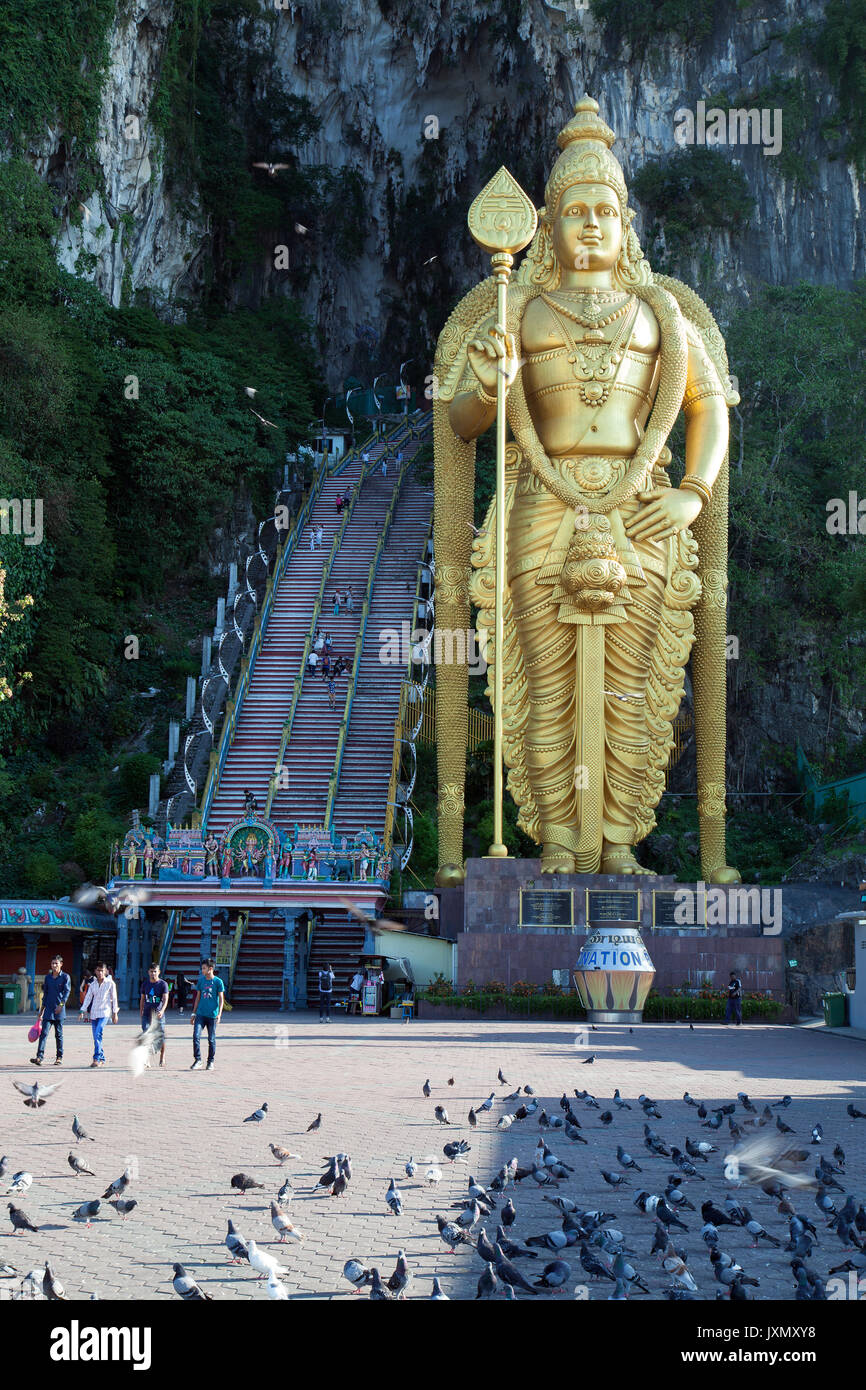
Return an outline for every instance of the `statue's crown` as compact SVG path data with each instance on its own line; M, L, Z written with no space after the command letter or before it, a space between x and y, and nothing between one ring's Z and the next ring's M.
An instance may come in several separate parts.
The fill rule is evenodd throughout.
M561 152L555 163L545 189L545 206L548 217L553 215L564 189L577 182L595 181L610 185L618 194L622 212L625 217L628 197L624 176L620 164L610 151L616 137L613 131L599 116L599 104L586 93L575 105L574 115L558 135L557 142Z

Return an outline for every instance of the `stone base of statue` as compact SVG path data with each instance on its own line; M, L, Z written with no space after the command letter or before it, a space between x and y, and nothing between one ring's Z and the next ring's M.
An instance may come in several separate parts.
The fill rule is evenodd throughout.
M636 926L625 923L607 923L599 925L590 924L574 970L574 983L587 1013L587 1022L599 1024L633 1024L642 1022L643 1007L655 976L654 966Z

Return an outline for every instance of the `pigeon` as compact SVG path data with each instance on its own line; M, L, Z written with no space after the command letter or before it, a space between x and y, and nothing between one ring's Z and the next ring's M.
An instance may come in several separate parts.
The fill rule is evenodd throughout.
M480 1220L482 1215L481 1209L476 1201L473 1201L468 1208L465 1208L458 1217L456 1223L461 1229L470 1231Z
M861 1118L866 1118L866 1112L860 1110L851 1103L849 1103L846 1108L847 1113L852 1119ZM20 1084L18 1089L21 1089Z
M440 1237L447 1246L452 1254L457 1246L463 1243L472 1244L471 1236L455 1223L446 1221L443 1217L437 1215L437 1221Z
M604 1181L611 1187L615 1188L623 1184L628 1182L628 1178L621 1174L615 1174L607 1170L600 1169Z
M388 1289L400 1299L405 1299L405 1293L412 1280L412 1276L407 1263L404 1250L399 1249L395 1269L387 1283Z
M497 1078L500 1084L510 1084L506 1079L503 1074L501 1068L497 1072Z
M429 1081L429 1077L425 1082L422 1088L422 1093L425 1099L429 1099L431 1093L431 1089Z
M95 1176L92 1170L87 1167L86 1164L79 1159L76 1154L69 1152L67 1160L69 1165L76 1175L84 1175Z
M447 1144L442 1148L445 1155L452 1163L457 1160L460 1156L470 1151L471 1145L465 1141L455 1141Z
M96 1142L86 1131L80 1123L78 1116L74 1114L72 1125L72 1131L77 1141L86 1140L92 1142Z
M753 1248L758 1248L759 1240L764 1239L777 1248L781 1245L780 1241L765 1230L761 1223L753 1219L745 1223L745 1227L753 1238Z
M757 1113L756 1108L752 1103L749 1097L746 1093L738 1093L738 1097L744 1110L748 1113L755 1114Z
M264 1251L260 1250L254 1240L250 1239L248 1243L249 1257L249 1262L252 1268L256 1269L263 1278L270 1277L272 1272L277 1274L285 1272L285 1267L281 1266L275 1257Z
M449 1125L451 1124L444 1106L440 1105L437 1105L434 1111L435 1117L440 1124Z
M786 1108L791 1104L792 1100L791 1095L787 1094L778 1102L774 1103L774 1108Z
M613 1120L613 1115L611 1111L603 1111L599 1118L601 1123L606 1126L611 1124Z
M8 1156L4 1155L0 1159L0 1179L4 1178L8 1171Z
M783 1122L780 1116L776 1116L776 1127L782 1134L791 1134L795 1132L792 1127L788 1126L785 1122Z
M613 1094L613 1103L620 1109L632 1109L631 1105L623 1100L621 1097L619 1088L616 1088Z
M686 1091L683 1096L683 1101L688 1105L692 1107L697 1108L699 1103L693 1099L690 1095L688 1091Z
M224 1243L231 1257L231 1263L238 1263L249 1262L249 1251L246 1239L235 1229L233 1223L229 1218L227 1232Z
M264 1184L258 1182L250 1176L242 1172L232 1175L230 1184L232 1188L239 1190L243 1193L253 1189L264 1189Z
M291 1159L299 1160L301 1156L280 1145L272 1143L268 1146L280 1166L284 1164Z
M495 1096L495 1092L491 1092L487 1099L480 1104L477 1108L478 1113L490 1111L492 1107Z
M544 1267L540 1278L535 1281L535 1287L547 1288L557 1290L566 1284L571 1275L571 1268L564 1260L555 1260Z
M51 1269L49 1262L46 1260L42 1286L42 1292L49 1301L67 1301L64 1289L62 1285L57 1279Z
M101 1206L101 1201L97 1199L83 1204L72 1213L73 1220L84 1220L89 1228L92 1221L99 1211Z
M434 1185L440 1183L442 1176L442 1171L439 1167L432 1165L425 1171L425 1179L429 1185Z
M501 1218L502 1225L507 1229L514 1223L517 1217L517 1213L512 1200L510 1198L502 1209ZM548 1197L547 1200L555 1200Z
M706 1163L709 1162L708 1154L717 1152L717 1147L706 1141L700 1141L693 1143L687 1136L685 1142L686 1153L693 1159L700 1159Z
M430 1300L443 1301L450 1301L448 1297L443 1291L438 1277L433 1277L432 1291L430 1295Z
M25 1106L36 1109L45 1105L47 1098L64 1083L60 1082L49 1085L42 1085L38 1081L31 1085L13 1080L13 1085L19 1092L27 1097L24 1102Z
M452 1075L452 1077L448 1078L447 1085L452 1088L455 1084L455 1079Z
M486 1262L484 1269L478 1280L476 1297L475 1301L488 1299L496 1295L499 1287L499 1281L494 1266L491 1262Z
M477 1117L474 1108L470 1108L468 1115L468 1121L470 1128L475 1129L477 1126Z
M494 1244L496 1274L501 1280L515 1289L519 1288L534 1295L537 1291L533 1285L527 1280L513 1263L507 1259L500 1245Z
M361 1289L369 1284L371 1280L371 1271L363 1266L360 1261L350 1258L343 1266L343 1277L352 1284L356 1292L360 1293Z
M402 1195L397 1188L394 1178L392 1176L390 1183L385 1199L387 1204L394 1215L399 1217L403 1212L403 1206Z
M109 1204L114 1208L118 1215L126 1219L138 1205L137 1199L126 1199L118 1198L110 1201Z
M28 1190L32 1184L33 1180L32 1174L26 1171L22 1170L12 1176L11 1182L7 1190L7 1195L12 1194L18 1195L22 1194Z
M260 1123L265 1119L268 1112L268 1102L263 1102L261 1107L257 1109L249 1116L244 1119L243 1123L254 1122Z
M270 1206L271 1223L275 1231L279 1234L281 1243L285 1243L287 1237L300 1242L303 1238L302 1234L292 1223L288 1216L276 1202L271 1201Z
M212 1300L212 1296L204 1291L193 1277L189 1275L183 1265L176 1262L173 1266L174 1276L172 1283L175 1291L184 1301L199 1301Z
M496 1128L501 1131L507 1131L515 1121L516 1117L514 1114L507 1114L500 1117L496 1124Z
M582 1065L594 1064L595 1058L595 1054L591 1054L590 1056L583 1060Z
M534 1088L530 1085L524 1085L523 1088L524 1094L532 1096L535 1094Z
M272 1270L269 1275L266 1287L266 1291L269 1298L275 1301L289 1301L289 1295L287 1290L284 1285L280 1283L276 1271Z
M34 1232L38 1232L39 1228L33 1224L25 1212L10 1202L7 1206L15 1234L22 1230Z
M839 1165L844 1170L846 1162L845 1153L840 1144L838 1142L834 1148L833 1153L834 1157Z
M374 1267L370 1271L370 1294L369 1296L371 1300L382 1301L388 1300L392 1297L382 1283L378 1268Z
M307 1133L316 1131L321 1127L322 1119L322 1112L319 1112L314 1120L307 1127Z

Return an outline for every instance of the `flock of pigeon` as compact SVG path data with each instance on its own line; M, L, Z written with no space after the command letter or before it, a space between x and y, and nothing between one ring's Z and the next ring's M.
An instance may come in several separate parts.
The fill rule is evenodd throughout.
M790 1095L760 1110L743 1091L735 1101L709 1108L685 1092L682 1102L695 1119L679 1145L650 1124L663 1119L660 1104L644 1094L629 1102L615 1089L609 1104L578 1088L545 1109L529 1084L497 1100L496 1090L467 1112L469 1136L490 1118L495 1104L505 1107L489 1129L504 1133L527 1126L540 1131L531 1158L505 1161L485 1185L471 1170L472 1139L450 1138L441 1151L447 1165L467 1165L467 1190L447 1215L436 1215L439 1237L448 1254L472 1250L480 1261L475 1299L521 1298L572 1290L574 1298L605 1297L616 1301L653 1293L643 1258L656 1262L652 1277L657 1289L659 1269L667 1281L659 1293L669 1300L752 1299L762 1281L727 1250L737 1227L750 1236L753 1251L764 1244L790 1255L790 1287L796 1300L826 1300L828 1277L845 1273L866 1275L866 1205L845 1187L846 1159L841 1142L826 1139L821 1123L812 1125L807 1142L784 1116L792 1116ZM405 1299L415 1275L402 1245L390 1276L355 1255L344 1261L343 1276L356 1292L377 1300ZM228 1219L224 1243L232 1265L250 1264L273 1300L289 1299L282 1277L290 1270ZM579 1183L586 1183L600 1142L612 1144L608 1166L598 1168L603 1183L647 1220L648 1245L636 1250L635 1224L579 1199ZM12 1281L12 1298L68 1299L48 1260L24 1276L10 1265L0 1265L0 1278ZM123 1221L136 1211L138 1200L125 1195L134 1176L128 1167L101 1195L77 1206L72 1218L89 1226L105 1201ZM287 1175L269 1203L271 1225L280 1244L306 1239L287 1213L297 1191ZM349 1153L325 1156L323 1170L308 1195L344 1196L354 1176ZM643 1113L643 1151L636 1157L609 1135L625 1113L638 1109ZM405 1164L405 1178L415 1186L439 1187L445 1166L431 1154L416 1162L413 1154ZM95 1177L79 1145L95 1142L75 1114L70 1128L75 1142L66 1159L77 1179ZM539 1208L517 1196L524 1183L557 1213L551 1228L516 1236ZM385 1211L402 1224L413 1207L406 1182L392 1177L384 1197ZM186 1302L212 1299L182 1262L173 1263L173 1291ZM8 1157L1 1157L0 1174L9 1198L24 1198L34 1181L30 1172L10 1172ZM39 1110L60 1086L13 1082L30 1109ZM6 1206L14 1235L40 1230L23 1206L10 1199ZM232 1175L229 1186L241 1196L267 1187L243 1170ZM267 1146L280 1168L302 1156L274 1141ZM708 1177L729 1189L720 1205L700 1193ZM454 1129L445 1104L437 1101L431 1123ZM270 1116L265 1101L243 1123L261 1126ZM427 1298L449 1300L438 1275ZM697 1224L688 1215L700 1211L699 1240L682 1244ZM568 1142L569 1163L550 1148L556 1140ZM850 1121L866 1118L866 1112L848 1103ZM815 1246L821 1246L823 1274L813 1267ZM323 1126L320 1112L306 1129L313 1135ZM426 1102L434 1092L428 1077L420 1091ZM499 1068L498 1087L510 1085Z

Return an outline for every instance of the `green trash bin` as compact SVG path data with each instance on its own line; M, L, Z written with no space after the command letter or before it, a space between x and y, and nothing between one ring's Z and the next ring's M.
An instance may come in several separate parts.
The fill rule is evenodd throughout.
M823 997L824 1021L826 1027L843 1027L845 1020L845 995L839 992L826 993Z
M2 1013L5 1015L12 1015L17 1014L20 998L20 985L16 982L10 985L2 985Z

